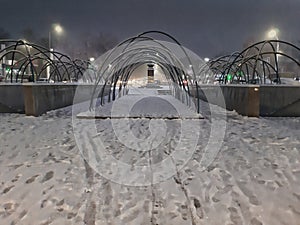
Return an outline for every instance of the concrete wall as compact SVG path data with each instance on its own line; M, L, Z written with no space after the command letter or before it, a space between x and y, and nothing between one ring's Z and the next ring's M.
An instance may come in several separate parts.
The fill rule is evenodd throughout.
M259 92L259 86L255 85L223 85L219 86L215 85L201 85L198 91L198 95L200 99L211 103L212 104L218 105L229 110L234 110L243 115L252 116L259 116L259 107L260 103ZM196 93L196 89L194 87L193 93L197 94Z
M69 84L39 84L29 83L24 85L25 107L25 111L26 115L38 116L50 110L65 107L73 104L73 100L75 93L77 85Z
M46 84L36 83L27 83L23 84L0 84L0 113L25 113L28 115L38 116L48 111L64 107L81 102L90 100L93 92L94 86L93 84L61 84L63 83L56 84L52 84L44 83ZM106 88L104 94L104 96L108 94L109 90L110 89ZM102 86L98 86L95 93L99 93L99 91ZM76 91L76 97L74 101L74 99Z
M22 84L9 84L4 83L0 84L0 112L5 113L24 113L25 111L24 99L23 88Z
M294 86L280 85L276 86L264 85L223 85L219 86L215 85L201 85L198 91L198 98L223 107L229 110L235 110L242 115L251 116L300 116L300 86ZM26 113L26 115L31 115L38 116L48 111L72 105L75 94L76 88L78 88L76 94L76 103L90 100L91 98L94 85L80 84L43 84L28 83L24 84L0 84L0 112L13 112ZM196 89L194 85L192 88L192 94L196 96ZM108 95L109 89L107 88L103 94ZM96 92L99 93L100 85Z
M199 98L209 102L223 107L229 110L234 110L243 115L248 116L296 116L300 116L300 86L294 86L280 85L276 86L264 85L223 85L219 86L213 85L201 85L198 94ZM196 93L195 88L193 88L193 93Z
M24 84L25 107L25 111L26 115L38 116L48 111L68 106L85 101L89 101L91 99L94 86L93 84L36 84L33 83L29 84ZM106 89L104 95L107 95L109 89ZM98 86L98 91L103 86ZM76 91L76 97L74 96Z
M300 116L300 86L289 86L285 85L275 86L270 86L264 85L266 86L260 86L260 115L263 116Z

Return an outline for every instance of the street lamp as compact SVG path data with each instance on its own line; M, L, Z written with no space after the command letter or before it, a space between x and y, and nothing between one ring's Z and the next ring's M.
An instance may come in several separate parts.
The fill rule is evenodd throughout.
M270 31L269 29L268 36L270 39L274 39L274 38L278 39L277 30L278 29L271 29Z
M57 35L61 35L63 32L64 31L62 26L58 24L53 24L50 30L49 31L49 51L52 47L52 31L54 31Z
M278 73L278 66L277 66L279 63L279 56L278 58L279 54L278 56L279 50L279 42L278 33L278 29L274 28L273 28L269 30L267 34L269 39L273 39L277 40L276 45L276 58L277 64L275 64L275 67Z
M52 24L51 29L49 31L49 41L48 39L49 43L50 59L53 60L53 55L52 53L54 50L52 46L52 32L55 32L55 34L60 35L62 34L64 30L63 29L61 25L57 24ZM47 69L47 80L49 80L50 76L50 66L48 66Z
M54 28L55 31L59 34L63 32L63 28L58 24L56 24Z

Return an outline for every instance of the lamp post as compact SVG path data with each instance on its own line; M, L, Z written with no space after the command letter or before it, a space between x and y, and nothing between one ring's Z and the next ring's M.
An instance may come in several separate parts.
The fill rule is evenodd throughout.
M279 59L278 55L279 51L279 44L278 39L279 41L278 34L278 29L272 28L274 29L269 30L268 33L268 38L271 39L275 39L277 40L276 47L276 58L277 64L275 64L275 68L276 68L278 74L278 69Z
M24 45L26 52L27 56L29 56L30 58L30 66L28 66L28 72L27 72L30 77L31 75L34 82L35 80L35 79L33 71L33 64L31 60L31 51L32 46L27 44L28 42L25 40L23 40L23 41L25 45Z
M52 31L54 31L57 35L61 35L63 33L63 29L61 25L57 24L53 24L50 30L49 31L49 51L52 47Z
M53 56L52 51L54 51L52 44L52 32L53 32L58 35L61 35L63 32L64 31L62 26L58 24L52 24L50 31L49 29L48 37L49 47L50 55L50 59L53 60ZM50 66L48 66L47 69L47 80L49 80L50 76Z

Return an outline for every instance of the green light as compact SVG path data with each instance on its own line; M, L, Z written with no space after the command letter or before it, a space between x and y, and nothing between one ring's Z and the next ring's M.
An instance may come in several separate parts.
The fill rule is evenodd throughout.
M6 72L8 73L12 70L10 68L6 68Z
M233 76L230 74L227 75L227 80L232 80Z
M243 76L243 71L238 71L237 74L239 76Z

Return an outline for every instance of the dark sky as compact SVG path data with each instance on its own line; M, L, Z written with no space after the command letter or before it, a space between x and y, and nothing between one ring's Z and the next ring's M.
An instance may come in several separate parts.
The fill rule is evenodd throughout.
M184 45L203 57L206 56L210 57L223 52L232 52L236 50L241 50L244 42L250 39L260 40L264 38L267 30L274 26L279 29L281 39L295 42L300 39L300 0L182 0L77 0L1 0L0 26L17 37L22 29L29 27L33 28L40 36L47 36L52 23L58 22L64 27L67 37L71 40L77 39L84 34L99 33L107 33L117 37L119 41L147 30L162 30L174 36Z

